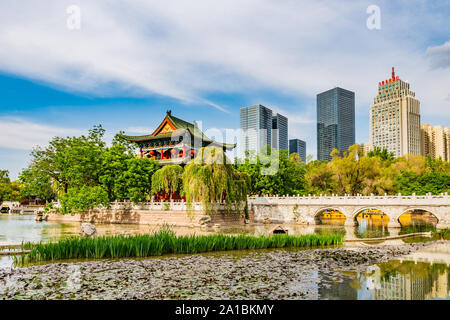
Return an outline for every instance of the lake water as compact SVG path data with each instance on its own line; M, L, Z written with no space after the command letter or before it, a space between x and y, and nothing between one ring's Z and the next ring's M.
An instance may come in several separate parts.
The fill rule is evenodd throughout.
M319 299L367 299L371 300L388 299L449 299L450 285L450 245L443 245L429 249L425 252L417 252L402 260L395 260L371 266L365 273L347 272L343 274L343 281L335 282L326 286L321 286L319 281L317 288ZM35 222L33 215L0 215L0 245L27 242L47 242L78 235L80 224L76 223ZM406 233L420 231L415 229L389 229L384 226L375 226L363 221L359 221L359 225L354 227L322 225L309 226L295 225L285 225L290 234L320 234L334 232L343 234L348 238L368 238L397 235L401 233ZM217 233L263 235L268 233L275 225L246 225L230 227L206 228L174 227L173 229L178 235L191 234L212 234ZM149 233L158 228L157 226L138 225L98 224L97 229L100 235ZM12 267L12 257L0 257L0 267Z
M11 244L18 244L22 242L41 242L55 241L64 238L78 235L81 223L34 222L35 215L0 215L0 245ZM382 225L373 225L362 219L356 227L345 227L341 225L310 225L286 224L282 225L293 235L308 234L339 233L346 236L347 239L380 237L397 235L404 229L389 229ZM194 234L213 234L217 233L234 234L267 235L271 229L276 225L272 224L263 224L253 225L225 226L214 228L186 227L173 227L173 230L179 235ZM96 227L99 235L136 234L149 233L159 228L158 226L123 224L97 224ZM417 230L411 230L407 232L412 232Z
M401 260L393 260L371 266L364 273L348 272L344 273L344 280L341 282L334 282L328 287L319 287L319 293L320 299L347 300L429 300L450 299L450 246L447 244L441 244L416 252L408 256Z

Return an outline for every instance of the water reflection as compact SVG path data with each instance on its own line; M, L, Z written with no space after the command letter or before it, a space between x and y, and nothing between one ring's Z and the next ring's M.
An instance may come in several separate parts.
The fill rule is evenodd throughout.
M431 213L427 211L418 209L414 210L411 210L406 213L402 214L399 218L399 223L404 227L427 226L431 226L435 227L438 221L436 217Z
M435 246L424 251L416 252L401 260L393 260L371 266L364 273L348 272L343 272L344 276L343 282L332 282L331 285L319 287L320 299L370 300L415 300L438 299L450 299L450 257L449 246L444 244L440 246Z

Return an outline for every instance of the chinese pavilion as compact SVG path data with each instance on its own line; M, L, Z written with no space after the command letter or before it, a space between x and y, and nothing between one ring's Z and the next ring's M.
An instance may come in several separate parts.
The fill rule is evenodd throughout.
M228 144L217 142L207 137L198 127L195 120L193 124L172 116L170 109L164 119L154 132L150 135L138 136L125 136L128 141L138 143L141 157L146 157L157 161L162 166L172 164L184 165L196 157L198 150L203 147L210 146L220 147L225 151L234 149L237 144Z

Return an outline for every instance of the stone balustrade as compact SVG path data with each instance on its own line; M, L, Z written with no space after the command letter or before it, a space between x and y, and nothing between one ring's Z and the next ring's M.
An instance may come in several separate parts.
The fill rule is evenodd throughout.
M267 196L263 197L253 196L248 198L249 202L249 208L254 213L255 221L263 221L267 219L278 222L299 222L307 224L315 224L317 220L317 216L325 209L336 209L346 216L345 225L354 225L356 217L360 212L366 209L377 209L381 211L389 217L389 227L401 227L398 219L401 215L412 210L424 210L433 214L438 220L437 228L446 228L450 227L450 198L447 193L438 195L418 195L402 196L401 194L394 196L377 196L373 195L369 196L358 195L354 196L350 195L339 196L335 195L303 196Z

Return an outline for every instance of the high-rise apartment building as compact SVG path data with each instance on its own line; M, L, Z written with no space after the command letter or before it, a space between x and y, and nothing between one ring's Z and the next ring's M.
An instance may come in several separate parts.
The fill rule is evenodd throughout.
M288 140L288 118L282 115L278 114L272 116L272 148L288 150L289 149Z
M302 140L298 139L293 139L289 140L289 154L296 153L299 155L302 161L306 162L306 142Z
M355 96L354 92L337 87L324 92L317 95L317 152L318 160L331 160L330 154L335 148L341 152L347 151L349 147L355 143Z
M450 161L450 128L446 128L442 126L432 126L428 124L421 125L421 153L424 157L429 155L433 158L440 158L445 161Z
M370 109L370 145L372 149L375 145L382 149L386 149L397 157L408 154L421 155L420 114L420 101L415 97L415 93L410 90L410 84L395 76L394 68L392 68L392 76L390 79L380 82L378 86L378 95L374 98L374 102Z
M266 145L271 146L272 138L272 110L259 104L257 105L240 108L240 126L242 131L241 140L241 145L244 152L249 151L254 151L255 155L261 152L261 149Z
M364 155L367 156L367 155L370 151L370 143L366 142L367 143L363 143L360 145L362 149Z

